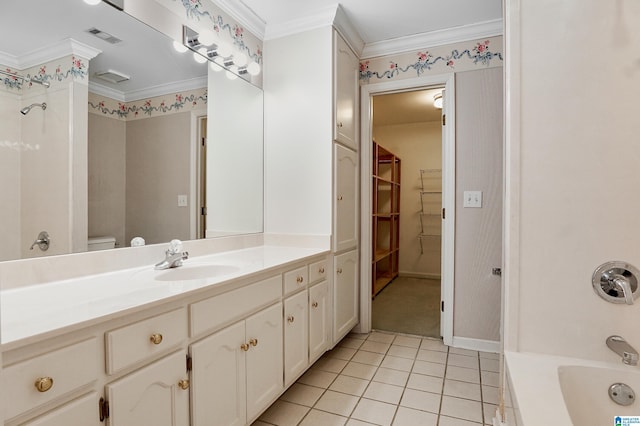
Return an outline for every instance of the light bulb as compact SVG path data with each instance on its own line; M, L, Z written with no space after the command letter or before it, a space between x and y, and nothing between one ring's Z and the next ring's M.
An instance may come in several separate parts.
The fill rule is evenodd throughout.
M177 41L174 40L173 43L173 47L177 52L182 53L186 52L189 49L181 43Z
M103 0L84 0L85 3L89 5L98 5Z
M211 70L217 72L223 71L222 70L222 68L214 61L209 64Z
M202 55L206 55L206 48L201 48L197 50L199 51L193 53L193 57L196 62L201 64L207 62L207 58L204 56Z
M242 52L238 52L238 53L233 55L233 60L235 64L239 67L243 67L247 65L248 61L248 59L247 55Z
M234 80L238 78L238 76L232 72L227 70L226 73L226 77L231 80Z
M224 58L231 56L232 52L232 51L229 45L225 43L220 43L217 50L217 53Z
M259 74L261 70L260 66L259 64L255 62L251 62L247 67L247 71L250 75L255 76Z
M443 104L442 93L441 93L434 95L433 106L438 109L442 109L443 108Z
M198 41L202 44L208 46L212 45L215 41L215 35L213 31L208 30L204 30L199 33L198 37Z

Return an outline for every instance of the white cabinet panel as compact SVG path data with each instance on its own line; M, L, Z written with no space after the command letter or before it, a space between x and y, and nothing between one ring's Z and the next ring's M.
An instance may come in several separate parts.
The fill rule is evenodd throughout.
M290 385L308 366L308 324L307 320L308 316L308 291L305 290L285 300L284 307L284 378L286 386Z
M358 254L357 250L353 250L334 257L334 331L333 335L334 343L342 339L358 322L358 296L359 292L357 268L358 262Z
M356 247L358 235L358 207L357 209L358 197L357 187L358 179L358 157L357 153L338 144L334 144L334 164L335 172L334 181L335 189L333 235L333 239L334 251L337 252Z
M309 289L309 363L315 362L328 348L330 343L331 329L330 305L329 300L329 288L327 280L315 285Z
M98 403L98 396L95 391L89 394L73 401L25 424L27 426L99 426L103 424L99 421Z
M357 131L357 108L359 83L358 82L359 62L357 57L338 33L334 31L334 48L335 68L334 72L335 110L334 140L344 144L355 150L358 150Z

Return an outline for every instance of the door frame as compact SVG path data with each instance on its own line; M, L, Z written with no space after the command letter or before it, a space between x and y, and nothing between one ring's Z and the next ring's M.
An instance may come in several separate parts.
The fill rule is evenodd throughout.
M421 90L436 86L445 86L443 98L443 113L446 117L446 124L443 128L442 137L443 148L442 157L442 204L447 213L442 228L441 259L441 298L444 308L441 312L441 333L445 344L451 345L453 340L454 256L455 226L455 73L443 74L370 84L361 86L361 142L360 146L361 172L361 235L361 256L360 321L355 331L365 333L371 332L371 266L372 262L371 245L371 193L372 153L371 144L372 136L373 96L397 92Z
M200 199L199 195L200 187L200 147L202 134L201 133L201 120L207 118L207 109L203 109L199 108L191 111L190 120L190 170L189 193L190 239L198 239L198 221L199 211L198 213Z

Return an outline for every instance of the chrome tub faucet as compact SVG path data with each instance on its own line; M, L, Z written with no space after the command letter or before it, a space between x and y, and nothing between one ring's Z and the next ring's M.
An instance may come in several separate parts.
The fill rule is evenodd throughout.
M165 251L165 259L155 265L155 270L163 270L182 266L184 260L188 259L188 252L182 250L182 243L179 239L175 239L170 241L169 245L169 249Z
M620 336L612 335L607 338L606 341L607 346L614 352L622 357L622 362L625 364L634 366L638 364L639 354L625 339Z

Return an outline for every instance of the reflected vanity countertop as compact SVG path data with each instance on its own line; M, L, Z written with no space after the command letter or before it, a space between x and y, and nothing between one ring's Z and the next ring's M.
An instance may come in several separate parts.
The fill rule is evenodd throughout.
M138 308L155 306L200 290L207 290L218 286L222 289L240 279L311 257L328 253L327 249L272 246L261 246L189 258L182 267L169 270L156 271L152 265L87 276L0 291L1 333L3 349L11 348L70 331L77 325L85 326L133 311Z

